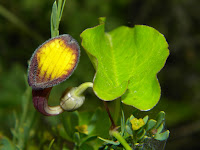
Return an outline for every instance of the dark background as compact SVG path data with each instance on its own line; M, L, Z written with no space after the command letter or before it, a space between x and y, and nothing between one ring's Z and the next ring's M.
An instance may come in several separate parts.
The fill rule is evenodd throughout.
M166 113L166 128L170 130L170 137L167 142L166 146L166 150L176 150L199 149L200 133L200 113L199 109L200 105L200 54L199 50L200 46L200 0L105 0L67 0L60 27L60 34L67 33L73 36L80 44L81 40L79 36L82 31L87 28L92 27L98 24L98 18L103 16L107 17L106 28L107 32L121 25L124 25L132 27L137 24L145 24L153 27L163 34L166 38L169 44L170 54L165 66L158 75L162 90L162 94L161 99L156 107L148 113L152 114L163 109ZM11 136L10 130L13 126L13 111L20 112L21 95L24 93L25 89L24 75L26 74L28 61L36 48L46 40L50 38L50 17L53 0L19 0L5 1L1 0L0 3L0 122L3 122L0 127L0 133L4 135ZM52 99L57 97L62 91L59 89L63 86L75 86L87 81L92 81L95 72L87 56L81 47L81 55L80 62L77 69L68 81L55 89L52 94ZM87 103L82 109L91 109L95 106L102 105L98 100L94 100Z

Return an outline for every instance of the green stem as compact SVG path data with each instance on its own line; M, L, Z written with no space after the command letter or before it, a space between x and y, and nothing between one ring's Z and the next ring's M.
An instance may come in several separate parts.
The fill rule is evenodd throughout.
M20 125L21 127L24 123L28 114L28 112L27 114L29 107L28 109L29 103L29 102L31 95L31 89L32 88L28 87L27 88L24 95L23 96L22 101L23 99L22 104L22 115L20 121Z
M39 42L44 41L43 37L42 37L37 33L35 33L37 32L32 30L34 29L29 28L23 21L14 14L1 5L0 6L0 16L2 16L13 24L17 27L23 31L31 37L35 39L35 40Z
M126 141L119 133L119 132L115 130L111 130L110 133L110 134L116 138L123 146L126 150L132 150L132 149Z
M120 112L121 102L121 98L119 98L115 100L115 112L113 118L114 121L117 125L118 121L119 117L120 119Z
M91 82L86 82L77 87L75 91L74 92L75 97L77 94L77 96L81 96L82 94L87 88L92 87L93 87L93 83Z

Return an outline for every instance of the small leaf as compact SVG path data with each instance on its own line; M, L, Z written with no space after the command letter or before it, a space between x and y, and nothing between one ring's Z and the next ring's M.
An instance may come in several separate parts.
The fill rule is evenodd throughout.
M79 122L79 116L78 111L73 111L75 112L71 112L70 117L70 121L72 128L76 128L74 127L78 126Z
M57 28L58 16L58 11L57 4L56 0L55 1L52 7L52 17L53 27L54 29Z
M75 143L79 146L80 144L80 136L79 132L75 132L73 138Z
M62 15L66 1L67 0L64 0L62 3L61 11L59 8L60 11L59 12L59 22L61 19ZM63 0L59 0L61 4L61 2Z
M126 130L128 134L133 135L133 132L131 127L127 125L126 126Z
M156 121L152 119L151 119L147 122L146 127L146 131L148 131L152 129L156 124Z
M120 144L117 140L116 142L114 141L113 141L99 137L98 136L99 139L109 144L115 145L119 145Z
M16 148L12 142L6 137L4 137L0 139L0 143L1 147L0 146L1 150L15 150Z
M63 16L61 16L61 11L63 3L63 0L58 0L57 10L58 14L59 21L61 20L59 19Z
M157 129L164 120L165 118L165 112L164 111L160 111L157 116L156 119L157 122L154 128L156 128Z
M144 128L141 133L138 135L137 133L137 141L141 140L144 136L145 136L146 132Z
M50 150L55 140L56 139L52 139L49 145L48 150Z
M131 120L135 118L133 115L131 115L129 120Z
M166 140L169 136L169 130L168 130L164 132L159 134L155 134L154 139L161 141L162 141Z
M155 134L157 134L161 133L164 127L163 122L157 129L157 133Z
M125 118L123 110L122 110L121 123L121 135L123 136L125 132Z
M88 125L88 134L91 135L97 135L103 137L107 137L109 134L110 122L108 116L106 112L101 110L102 109L97 109L93 116L92 117L90 123Z
M58 129L59 135L61 137L64 139L72 142L73 141L72 137L70 137L69 133L66 133L66 131L62 125L59 125L57 129ZM64 126L64 123L63 124Z
M147 114L143 119L144 123L146 124L149 118Z
M164 65L165 61L169 54L168 45L163 35L154 29L150 27L142 25L138 25L133 28L126 27L124 26L107 33L104 32L104 23L103 23L95 27L86 30L81 33L82 45L89 55L90 56L97 58L91 60L94 64L98 64L97 66L95 65L96 73L94 79L94 85L93 89L95 93L100 99L107 100L112 100L122 96L122 102L128 105L133 106L141 110L148 110L152 108L156 105L159 100L161 91L156 75L161 69Z
M85 136L87 137L82 137L81 140L81 144L79 145L82 145L84 143L97 139L97 136Z
M99 20L100 25L101 24L105 24L106 20L106 18L104 17L100 17Z
M62 122L67 135L69 135L69 136L72 140L73 136L73 135L76 130L75 131L75 126L78 126L79 122L79 118L78 113L77 111L73 112L65 112L62 116Z
M95 150L92 146L86 143L84 143L80 146L80 150Z
M126 121L126 126L130 126L131 128L131 124L130 119L129 117Z

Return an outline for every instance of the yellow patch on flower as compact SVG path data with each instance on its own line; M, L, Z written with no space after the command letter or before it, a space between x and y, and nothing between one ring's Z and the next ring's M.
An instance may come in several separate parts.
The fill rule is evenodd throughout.
M136 119L138 118L134 118L131 120L130 121L132 125L132 129L135 130L137 130L143 126L145 125L145 124L142 118Z
M54 40L49 42L44 45L43 46L38 52L37 54L38 68L40 71L40 76L45 78L47 81L50 77L51 80L54 79L61 77L61 76L66 74L71 70L72 70L74 66L76 63L76 57L72 49L71 49L65 45L63 40L61 39L56 39Z
M79 57L79 47L77 43L71 36L67 35L63 35L54 38L47 41L36 50L31 59L31 63L29 69L29 85L36 89L39 88L45 88L50 87L63 81L68 77L70 76L77 64Z
M76 129L81 133L88 134L88 126L86 125L82 125L80 126L76 126L75 129Z

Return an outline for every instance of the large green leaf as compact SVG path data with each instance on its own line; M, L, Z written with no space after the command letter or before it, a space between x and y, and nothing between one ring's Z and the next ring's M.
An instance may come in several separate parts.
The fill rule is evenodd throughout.
M112 100L122 96L122 102L126 104L131 105L141 110L148 110L155 106L159 100L161 91L156 75L161 69L164 65L167 58L169 54L168 45L163 35L153 28L143 25L137 25L133 28L123 26L116 29L110 32L106 33L104 30L104 23L102 23L95 27L86 30L82 32L81 36L82 40L82 45L88 54L96 70L96 74L94 78L94 86L93 88L96 95L100 98L104 100Z

